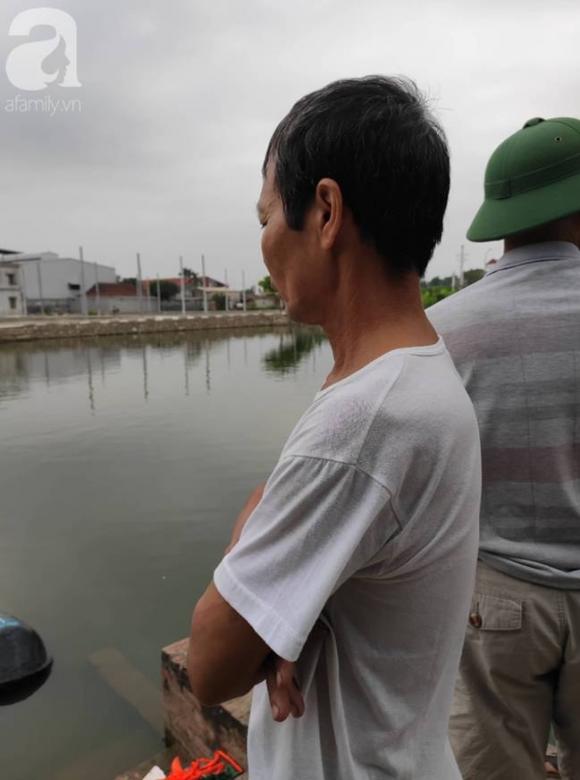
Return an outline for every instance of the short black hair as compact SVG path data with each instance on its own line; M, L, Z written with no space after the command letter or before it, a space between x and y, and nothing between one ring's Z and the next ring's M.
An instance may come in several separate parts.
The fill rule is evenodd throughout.
M264 177L269 161L274 163L274 183L281 197L288 226L298 231L303 227L305 214L312 201L317 183L325 176L335 180L341 189L345 204L350 209L362 239L371 244L387 262L390 270L397 273L417 272L421 277L442 234L444 217L449 191L449 153L444 131L429 111L426 100L413 81L402 77L367 76L336 81L300 99L276 128L268 147L262 170Z

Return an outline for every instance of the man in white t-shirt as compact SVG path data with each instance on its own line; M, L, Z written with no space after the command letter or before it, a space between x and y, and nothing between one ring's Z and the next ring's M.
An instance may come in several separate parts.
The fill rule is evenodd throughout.
M441 235L449 184L449 159L444 135L412 82L373 76L336 82L301 99L278 126L267 149L259 206L264 261L294 321L322 325L332 346L334 365L325 383L292 432L267 483L253 493L236 522L230 546L193 614L188 671L193 691L204 704L215 704L254 689L248 739L250 780L360 780L364 779L459 780L460 775L447 742L447 724L472 590L477 552L480 491L480 450L475 414L445 347L424 315L418 283Z

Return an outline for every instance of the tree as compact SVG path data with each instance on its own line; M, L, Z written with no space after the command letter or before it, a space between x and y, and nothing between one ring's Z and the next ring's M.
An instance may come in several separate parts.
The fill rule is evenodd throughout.
M214 303L217 310L225 310L226 298L225 294L221 293L216 293L211 297Z
M452 287L452 276L441 278L437 276L424 284L428 288L436 287L434 288L445 287Z
M268 275L261 279L258 283L258 285L262 290L264 294L275 294L278 292L272 282L270 275Z
M473 283L478 281L485 275L485 271L482 269L473 269L465 271L464 276L464 286L467 286Z
M168 280L160 280L159 285L159 292L161 300L167 301L175 297L180 291L180 289L178 285Z
M424 308L427 308L450 295L454 292L451 287L437 286L439 287L430 286L421 290L421 295Z
M191 280L193 288L199 287L199 278L196 272L189 268L185 267L183 269L183 276L185 280Z

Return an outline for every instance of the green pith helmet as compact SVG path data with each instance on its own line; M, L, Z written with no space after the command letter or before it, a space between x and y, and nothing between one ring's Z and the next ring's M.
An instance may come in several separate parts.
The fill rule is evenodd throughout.
M536 118L528 120L523 128L508 138L493 152L485 171L485 199L467 233L467 238L476 242L495 240L537 227L580 211L580 120L564 117L548 119Z

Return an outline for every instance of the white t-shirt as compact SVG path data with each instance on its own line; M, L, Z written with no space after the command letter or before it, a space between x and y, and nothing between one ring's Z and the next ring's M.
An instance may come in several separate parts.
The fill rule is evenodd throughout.
M348 377L319 392L291 434L268 481L262 499L247 522L239 542L216 569L213 581L221 594L279 656L296 662L305 704L305 716L276 724L272 717L265 682L254 688L248 739L248 757L250 780L360 780L390 778L417 780L461 780L447 741L447 724L472 590L478 543L478 520L481 484L478 429L473 409L442 340L431 346L401 349L386 353Z

